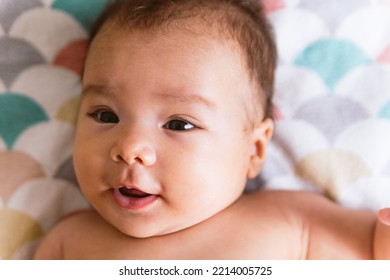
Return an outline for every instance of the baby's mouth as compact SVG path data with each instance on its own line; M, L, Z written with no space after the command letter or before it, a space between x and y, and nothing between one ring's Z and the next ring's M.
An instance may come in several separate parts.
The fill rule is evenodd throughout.
M159 195L147 193L135 188L120 187L113 189L113 198L117 205L123 208L130 210L134 210L134 211L143 209L152 204L160 198Z
M119 187L119 192L124 196L128 197L143 198L144 198L151 195L152 194L146 193L144 192L134 188L128 189L130 188L125 187L121 187L120 189Z

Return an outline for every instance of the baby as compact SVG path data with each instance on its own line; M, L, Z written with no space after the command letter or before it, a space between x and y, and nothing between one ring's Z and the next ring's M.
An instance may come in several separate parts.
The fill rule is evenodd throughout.
M39 259L347 259L388 258L390 233L389 210L381 210L378 220L374 213L345 209L315 194L301 192L267 191L248 194L243 192L247 179L255 177L260 171L265 159L266 147L272 135L271 102L276 61L276 51L271 32L257 0L121 0L110 4L96 24L85 66L81 107L79 113L74 152L74 163L81 190L94 208L73 215L61 221L42 243L35 256Z

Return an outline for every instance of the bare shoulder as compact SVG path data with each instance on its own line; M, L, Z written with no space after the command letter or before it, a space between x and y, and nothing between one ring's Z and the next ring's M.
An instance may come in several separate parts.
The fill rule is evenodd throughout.
M330 207L334 204L321 195L314 193L302 191L286 191L282 190L268 191L267 190L247 195L244 195L243 200L248 210L254 213L263 213L270 216L272 219L276 215L282 215L286 218L293 219L300 218L301 211L310 211L314 208Z
M338 207L326 198L318 194L309 192L299 191L291 191L275 190L269 191L267 190L243 196L242 201L243 206L247 212L246 216L250 218L255 223L264 223L271 224L279 229L285 229L300 235L304 234L306 223L310 215L316 215L315 213L324 211L329 208Z
M253 198L266 205L274 210L273 218L280 218L286 229L288 227L301 236L300 243L300 248L303 258L312 259L366 259L371 257L370 254L372 250L372 237L376 219L376 215L369 211L345 208L318 194L308 192L286 191L262 192Z
M64 259L64 249L69 240L79 240L83 233L86 226L90 226L91 223L100 223L100 218L94 210L83 210L66 217L59 221L49 232L42 241L37 250L34 256L34 259Z
M248 206L251 212L260 211L268 215L273 219L278 218L283 222L299 224L303 227L312 227L318 224L319 221L330 223L335 223L355 217L369 220L371 221L374 214L368 211L345 208L322 195L317 193L302 191L264 191L254 194L248 201Z
M287 216L289 212L292 215L301 215L306 212L309 214L317 211L321 211L325 209L337 209L341 208L341 207L320 194L306 191L294 191L277 190L273 191L263 191L253 194L249 195L248 203L250 200L249 207L254 208L270 208L276 213L283 213Z
M307 254L308 239L309 239L305 214L310 212L311 202L317 205L328 204L327 200L319 195L307 192L287 191L260 191L260 192L243 195L239 203L243 209L244 214L240 214L240 223L246 226L255 238L257 244L262 246L261 250L267 250L267 258L278 259L305 259Z
M308 219L313 216L318 217L325 216L329 218L337 219L338 217L342 218L345 216L366 216L364 215L372 216L373 214L369 211L346 208L320 194L306 191L266 191L258 195L259 196L258 200L274 206L274 209L277 209L282 212L286 212L287 211L299 216L302 219Z

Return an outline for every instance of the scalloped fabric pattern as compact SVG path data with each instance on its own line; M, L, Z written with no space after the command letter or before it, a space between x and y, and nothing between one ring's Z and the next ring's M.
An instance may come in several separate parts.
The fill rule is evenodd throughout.
M279 54L279 65L276 73L275 108L276 130L268 151L266 163L262 172L248 187L275 189L306 190L318 192L345 206L376 210L390 204L390 2L382 0L329 0L262 0L275 31ZM30 259L40 241L57 221L72 212L89 207L78 187L72 164L72 149L76 115L81 87L80 79L87 48L88 35L92 24L108 0L2 0L0 7L0 259Z
M343 205L350 207L376 210L390 205L390 105L390 2L377 0L337 1L303 0L299 1L265 0L267 7L267 14L274 27L279 53L279 63L276 75L275 105L276 130L268 152L266 164L256 183L270 189L294 189L316 191Z
M100 13L107 0L89 0L83 1L53 0L2 0L0 7L0 259L31 259L40 241L59 219L75 211L89 207L78 187L72 164L72 150L76 116L81 88L81 74L87 48L88 33L95 19Z

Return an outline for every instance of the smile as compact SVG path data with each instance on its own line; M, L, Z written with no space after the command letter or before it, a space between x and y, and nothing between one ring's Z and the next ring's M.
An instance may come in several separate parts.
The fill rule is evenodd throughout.
M158 195L146 193L134 188L121 187L113 189L113 197L115 202L122 208L132 210L140 210L152 204L159 199Z

